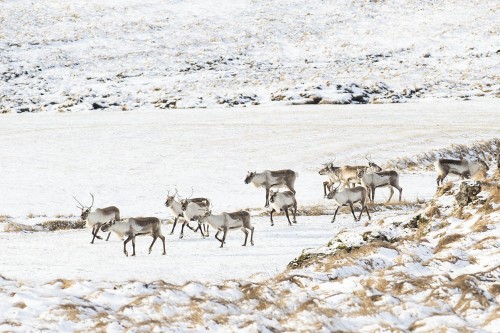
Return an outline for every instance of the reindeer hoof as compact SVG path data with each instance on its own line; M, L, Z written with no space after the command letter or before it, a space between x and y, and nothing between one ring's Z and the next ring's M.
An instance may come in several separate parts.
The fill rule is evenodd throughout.
M169 235L171 235L175 232L170 232Z
M102 241L102 237L100 236L96 236L97 239L101 239Z
M131 255L131 256L135 256L135 253Z
M165 252L163 253L162 254L162 255L166 255L166 252Z
M334 223L335 221L336 220L332 220L331 223Z
M124 253L128 258L128 252L124 252Z
M254 246L254 244L255 243L251 242L251 245Z
M178 238L181 239L183 238L183 235L182 235Z

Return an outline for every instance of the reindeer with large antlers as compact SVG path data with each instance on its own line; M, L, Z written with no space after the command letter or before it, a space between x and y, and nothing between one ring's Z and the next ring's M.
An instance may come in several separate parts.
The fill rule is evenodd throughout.
M169 209L171 213L174 217L174 223L170 234L173 234L177 223L179 218L183 218L182 203L181 205L182 200L178 194L178 190L175 188L175 193L171 195L169 190L166 198L165 205ZM192 202L197 203L204 206L210 206L210 201L206 198L187 198L188 202ZM182 230L181 235L183 235L183 229L186 223L185 221L182 226ZM190 229L195 230L199 230L191 227L187 224ZM207 231L208 234L208 228Z
M73 195L73 197L80 206L76 206L81 209L81 219L86 222L89 227L92 227L92 239L91 244L95 243L94 242L95 238L102 239L101 237L97 235L101 225L107 222L112 219L120 221L120 212L118 208L114 206L111 206L103 208L97 208L93 211L91 211L94 203L94 196L91 192L92 202L90 206L85 206L78 201ZM108 241L111 233L110 231L105 241Z

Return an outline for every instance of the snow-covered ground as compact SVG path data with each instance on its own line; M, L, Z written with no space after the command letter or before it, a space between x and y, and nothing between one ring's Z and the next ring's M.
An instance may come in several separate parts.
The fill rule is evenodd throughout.
M0 123L0 171L0 213L20 218L30 215L66 215L78 213L72 194L85 204L90 204L90 191L96 196L96 207L115 205L120 208L123 216L151 215L165 218L169 215L163 204L168 190L177 186L182 195L190 195L192 186L196 196L206 196L212 200L215 211L262 207L265 201L264 192L243 183L247 172L291 168L299 173L296 183L298 206L323 204L322 191L323 178L317 174L323 163L332 160L336 154L338 164L366 164L365 154L370 153L374 161L381 164L390 159L414 154L459 143L466 143L495 137L500 127L498 100L482 101L353 106L325 106L265 107L242 109L148 111L120 113L101 113L89 112L57 114L51 113L3 116ZM435 189L433 174L405 174L400 175L404 199L431 198ZM379 194L384 195L388 190L380 189Z
M458 184L436 195L435 175L430 166L440 154L432 150L492 139L449 156L485 157L480 149L487 148L490 165L499 148L500 108L498 3L492 0L418 1L256 1L174 0L52 1L0 0L0 114L0 144L0 331L163 331L278 332L301 331L474 331L495 332L500 322L498 230L499 180L491 169L479 199L461 209L455 203ZM335 164L365 164L368 153L377 164L399 167L404 204L370 206L373 221L354 222L349 212L330 224L333 203L323 199L321 166L335 158ZM115 238L90 244L90 230L28 231L37 224L60 220L74 222L80 218L72 196L89 205L91 192L96 196L95 207L118 205L122 216L155 216L162 219L168 255L162 257L159 240L148 256L149 237L137 238L136 257L124 257L122 243ZM168 191L177 188L182 196L210 197L214 212L250 209L255 227L255 246L242 247L243 232L232 231L223 250L214 238L204 239L186 228L184 240L169 234L171 217L163 204ZM283 216L276 216L274 228L263 213L264 191L242 183L248 171L290 168L300 173L296 185L300 214L297 225L289 228ZM387 189L376 191L379 203L387 199ZM321 102L329 105L295 105Z
M423 1L419 0L350 1L285 1L153 0L101 1L97 0L53 1L3 0L0 5L0 112L87 110L100 108L121 109L209 107L221 104L226 105L288 103L315 95L336 103L395 102L428 97L455 98L499 97L500 86L498 81L500 36L498 24L498 2L494 0Z

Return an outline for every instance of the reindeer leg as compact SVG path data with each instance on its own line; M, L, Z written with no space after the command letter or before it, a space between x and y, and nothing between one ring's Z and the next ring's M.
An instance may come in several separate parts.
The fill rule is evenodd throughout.
M356 218L353 207L353 205L350 201L349 203L351 210L353 216L355 221L358 221Z
M340 206L338 206L337 209L336 209L332 220L331 223L334 223L337 213L340 208Z
M293 216L293 223L297 224L295 223L297 223L296 219L297 209L297 204L295 201L294 207L293 205L294 210L292 210Z
M206 237L209 237L209 225L207 224L203 225L205 226L205 233Z
M291 224L288 212L288 207L284 207L285 214L287 218L289 225L292 226L292 222Z
M165 238L162 234L161 236L159 236L162 241L163 245L163 251L162 255L166 255L165 242Z
M265 208L269 207L269 188L266 187L266 199Z
M151 254L152 248L157 238L157 236L153 236L153 240L149 248L149 254Z
M371 202L374 203L375 190L376 188L374 185L372 188L372 197Z
M185 226L187 222L185 219L184 221L181 228L181 233L179 238L182 239L183 237L183 231Z
M95 224L92 229L92 233L93 237L91 243L92 245L94 242L95 238L101 239L101 237L97 236L97 233L100 226L99 224Z
M402 198L402 193L403 189L400 187L398 188L399 192L399 202L401 202Z
M365 204L364 209L365 209L368 216L369 220L371 220L371 217L368 210L367 206Z
M272 217L274 211L275 213L275 211L273 208L270 213L271 225L272 226L274 226L273 218Z
M135 235L133 235L132 240L133 253L132 256L135 256Z
M250 241L252 246L254 246L253 238L254 232L254 227L252 227L251 230L251 237Z
M366 205L362 204L361 211L358 218L358 221L360 221L362 214L365 208L365 206Z
M243 245L241 246L246 246L247 242L248 235L249 233L244 226L243 228L242 226L242 230L245 234L245 240Z
M222 243L224 241L218 237L218 236L220 232L220 230L217 230L216 235L215 233L215 238L220 242Z
M107 237L106 240L106 241L110 241L109 240L111 233L112 232L109 232Z
M174 230L176 226L177 222L179 218L178 216L176 217L175 217L173 226L171 230L170 234L171 236L174 232Z
M328 182L324 181L326 182L323 182L324 197L328 196L327 195L327 190Z
M386 204L389 203L393 195L394 191L392 186L390 186L390 195L387 201L386 200Z
M226 237L227 233L227 228L224 228L224 229L223 233L224 231L223 237L220 248L223 248L223 245L225 242Z
M133 236L131 235L130 234L124 242L124 253L127 257L128 255L128 253L126 249L126 244L131 240Z

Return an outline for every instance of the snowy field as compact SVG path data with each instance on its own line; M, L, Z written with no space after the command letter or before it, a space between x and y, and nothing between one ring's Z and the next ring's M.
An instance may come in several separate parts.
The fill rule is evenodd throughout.
M330 332L334 331L497 332L500 324L499 245L500 174L492 161L499 148L500 109L498 1L489 0L423 1L416 0L312 1L94 0L54 1L0 0L0 279L0 332L83 331L130 332ZM399 168L404 202L391 205L380 204L388 198L388 189L377 190L377 204L371 207L372 222L354 222L349 211L343 211L331 225L333 203L323 198L323 176L317 175L324 163L365 165L367 153L379 165ZM162 219L167 255L161 256L161 241L157 241L151 255L146 254L151 237L137 237L136 257L124 257L122 242L116 237L90 245L90 229L40 231L39 223L78 221L80 212L72 195L88 206L91 192L95 195L95 207L118 206L122 217L153 216ZM240 230L229 233L223 250L212 236L207 240L187 229L179 240L180 224L170 236L172 216L164 205L167 192L177 188L181 196L208 197L215 212L249 209L255 229L254 246L241 247L245 236ZM284 216L276 216L273 228L264 209L264 191L243 183L248 171L291 169L297 172L298 224L289 227ZM454 200L465 182L447 183L436 193L435 172L430 169L440 150L448 157L486 158L492 167L483 177L479 195L462 207Z
M500 125L497 101L484 101L356 106L301 106L285 108L257 108L242 110L219 109L160 112L95 113L3 115L0 125L0 168L4 174L0 181L0 214L7 215L15 222L33 224L56 219L76 220L79 212L71 195L76 195L83 203L90 204L89 191L96 196L95 208L114 204L120 208L122 216L156 216L164 220L171 217L163 204L168 189L177 186L183 195L190 195L192 186L196 195L211 198L214 212L251 208L256 215L264 205L264 191L243 183L247 170L290 168L300 173L296 185L299 208L323 207L331 212L333 204L322 198L322 177L317 173L323 163L337 156L337 163L365 164L364 156L369 152L379 165L395 157L407 156L456 143L466 143L494 137ZM172 282L195 280L216 281L225 278L247 277L256 273L271 274L281 270L305 248L323 245L335 234L353 222L347 214L341 224L329 224L330 217L299 217L299 224L289 229L283 217L277 217L276 227L270 228L267 217L255 217L255 248L240 248L244 235L237 231L229 235L228 247L221 250L214 239L203 240L186 228L184 240L178 240L179 225L174 236L167 236L167 257L160 257L158 247L151 256L145 255L149 238L138 240L138 258L123 257L121 243L113 237L113 242L90 245L90 230L49 233L1 233L0 238L5 247L1 255L4 276L37 281L47 281L58 277L122 281L132 279L162 279ZM404 200L430 199L435 191L435 177L433 172L401 173ZM377 191L378 201L387 198L387 189ZM163 225L164 235L169 233L171 225ZM132 260L135 264L127 268L124 264ZM30 275L24 274L29 266Z

